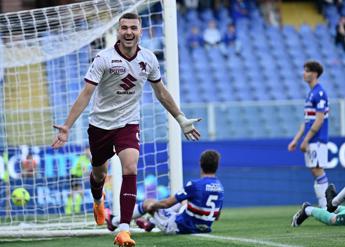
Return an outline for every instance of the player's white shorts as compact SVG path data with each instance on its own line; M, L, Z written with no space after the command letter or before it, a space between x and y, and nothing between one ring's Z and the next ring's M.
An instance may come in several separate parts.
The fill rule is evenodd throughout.
M176 234L179 230L175 221L177 215L185 209L185 207L180 204L176 204L176 205L170 208L166 209L161 209L154 213L154 215L152 219L151 219L154 224L162 231L168 234Z
M305 163L306 167L311 168L318 167L322 168L327 166L328 162L328 149L327 144L318 142L316 143L310 143L308 146L308 150L305 154Z

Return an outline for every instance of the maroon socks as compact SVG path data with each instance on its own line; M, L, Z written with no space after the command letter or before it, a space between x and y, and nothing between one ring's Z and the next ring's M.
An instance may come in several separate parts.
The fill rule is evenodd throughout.
M120 223L124 223L129 224L132 218L134 207L136 203L137 188L136 181L137 176L135 175L125 175L121 176L123 177L121 189L120 194L120 208L121 214Z
M91 191L94 199L97 201L101 200L103 191L103 186L105 182L105 178L99 183L96 182L93 176L92 171L90 174L90 181Z

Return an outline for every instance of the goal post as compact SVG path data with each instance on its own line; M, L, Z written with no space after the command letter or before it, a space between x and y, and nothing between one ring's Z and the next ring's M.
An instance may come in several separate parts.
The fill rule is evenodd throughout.
M165 23L164 27L165 31L165 45L166 65L167 69L166 74L167 86L173 97L179 105L180 99L179 77L178 56L178 49L176 7L176 1L165 1L164 8L164 17ZM169 116L169 156L170 178L171 194L175 193L182 188L183 181L182 160L182 143L181 138L180 127L177 125L176 120Z
M89 106L77 121L71 130L69 141L63 148L54 151L50 146L56 131L52 128L52 124L62 124L84 84L84 76L93 58L98 51L112 45L119 17L126 12L136 12L141 16L143 25L142 46L160 43L160 47L146 47L161 55L159 59L162 70L162 79L179 105L179 88L176 13L176 5L175 1L151 0L101 0L99 1L87 1L48 8L0 14L0 184L0 237L40 237L84 235L105 233L105 227L96 227L92 213L92 199L88 177L91 164L81 165L81 161L88 157L86 152L88 143L87 135ZM182 187L182 156L180 127L159 103L147 81L144 88L141 104L141 149L138 167L138 200L142 200L146 197L160 199L165 197ZM119 175L121 169L115 157L111 163L116 164L109 169L109 178L105 186L107 193L106 206L118 210L118 188L112 191L112 183L116 182L118 187L119 178L111 175ZM11 200L11 192L17 187L23 187L29 192L31 198L28 204L22 207L14 205ZM77 178L78 185L76 190L71 179L72 170L77 166L83 170L83 175Z

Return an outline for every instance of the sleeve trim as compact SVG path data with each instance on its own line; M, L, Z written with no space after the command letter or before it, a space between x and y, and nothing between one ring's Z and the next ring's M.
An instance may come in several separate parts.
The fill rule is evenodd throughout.
M96 86L98 85L98 83L90 80L86 78L84 78L85 82Z
M161 81L161 78L160 78L156 80L152 80L148 79L148 81L150 81L152 83L157 83Z

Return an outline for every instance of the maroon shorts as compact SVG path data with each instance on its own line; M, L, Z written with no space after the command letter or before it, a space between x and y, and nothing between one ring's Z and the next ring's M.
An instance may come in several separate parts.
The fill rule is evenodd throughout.
M92 166L98 167L102 165L116 153L119 154L123 150L127 148L133 148L139 150L139 124L128 124L124 127L112 130L106 130L90 125L88 129L89 141L90 149L92 156Z

